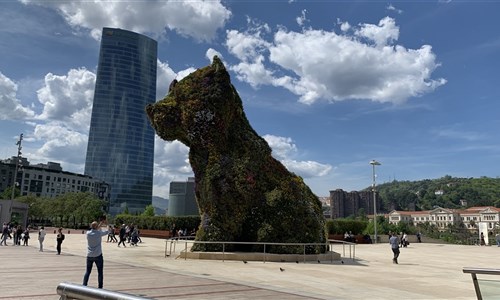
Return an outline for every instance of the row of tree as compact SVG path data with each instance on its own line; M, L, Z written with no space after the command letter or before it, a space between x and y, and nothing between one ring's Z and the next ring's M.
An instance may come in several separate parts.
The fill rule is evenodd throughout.
M461 208L461 200L467 200L467 207L476 206L491 206L500 207L500 178L491 178L487 177L473 178L459 178L447 176L437 179L429 179L417 181L395 181L378 185L377 190L379 193L379 197L387 211L392 209L401 210L429 210L437 206L449 208Z
M66 193L53 198L42 197L38 197L34 195L19 196L19 191L16 189L15 196L16 201L28 204L28 223L34 225L48 225L48 224L75 228L88 227L88 223L92 220L96 220L103 216L105 211L106 202L89 192L84 192ZM4 199L10 199L11 189L6 189L0 196Z

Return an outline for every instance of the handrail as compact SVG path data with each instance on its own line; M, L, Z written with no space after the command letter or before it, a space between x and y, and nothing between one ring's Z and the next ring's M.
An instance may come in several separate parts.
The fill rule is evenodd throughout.
M343 247L343 255L345 258L345 245L349 246L349 256L353 261L355 258L355 248L356 244L344 241L338 240L328 240L324 243L288 243L266 242L241 242L219 241L203 241L187 240L183 240L185 244L184 251L187 251L187 243L200 244L221 244L223 249L223 254L225 253L225 249L226 245L264 245L264 255L266 252L266 246L270 245L287 246L304 246L304 255L306 254L305 247L308 246L326 246L330 251L332 243L342 243ZM165 250L165 257L170 256L172 252L172 244L182 240L174 240L170 239L166 241ZM168 241L170 241L170 253L167 255ZM174 253L175 251L175 243L174 245ZM264 258L265 261L265 255Z
M476 268L468 267L464 267L463 269L463 273L469 273L489 275L500 275L500 269L482 268Z
M57 294L61 296L59 300L68 300L72 299L85 300L97 300L101 299L118 300L146 300L151 298L146 298L124 293L117 292L108 290L95 288L66 282L62 282L56 287Z
M478 300L483 300L478 280L476 275L478 274L485 275L500 275L500 269L480 268L464 267L463 269L463 273L467 273L471 274L472 279L476 294L476 296Z
M341 243L343 248L343 255L345 258L345 246L348 245L349 247L349 258L352 258L350 259L355 260L355 249L356 243L349 242L341 240L337 240L329 239L328 241L330 244L335 243Z

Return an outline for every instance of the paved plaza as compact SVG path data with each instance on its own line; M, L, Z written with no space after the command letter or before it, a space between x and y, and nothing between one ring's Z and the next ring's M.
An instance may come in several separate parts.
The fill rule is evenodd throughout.
M463 267L499 268L497 258L500 253L500 248L495 246L464 246L426 243L412 244L407 248L402 248L398 266L392 263L392 253L388 244L356 245L356 261L344 256L341 261L313 263L288 263L192 260L176 259L174 255L165 258L165 240L147 238L137 247L118 248L116 243L107 243L103 238L104 266L104 288L155 299L396 299L475 299L475 293L470 275L462 272ZM55 289L60 282L81 283L85 269L86 241L84 233L74 231L67 236L62 246L62 255L55 255L55 235L51 232L45 237L45 252L39 252L35 233L31 235L30 246L11 246L12 242L8 240L9 246L0 247L1 278L0 283L0 299L59 299ZM97 286L97 272L94 266L88 286ZM180 243L175 246L177 253L185 247ZM342 246L337 245L334 250L343 254ZM350 254L347 248L345 255Z

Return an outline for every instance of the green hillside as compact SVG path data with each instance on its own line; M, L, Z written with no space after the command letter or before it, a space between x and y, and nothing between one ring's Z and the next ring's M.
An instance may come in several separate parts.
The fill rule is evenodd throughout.
M466 200L466 207L479 206L491 206L500 207L500 178L490 178L486 177L476 178L457 178L449 176L445 176L438 179L429 179L417 181L395 181L378 185L379 197L383 204L386 211L397 210L428 210L436 206L448 208L461 208L461 200ZM438 191L443 191L441 195ZM370 188L365 189L370 191Z

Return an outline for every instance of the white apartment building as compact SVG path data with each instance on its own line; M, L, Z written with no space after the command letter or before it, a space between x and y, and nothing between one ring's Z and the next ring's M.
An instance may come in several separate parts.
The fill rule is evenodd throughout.
M450 225L456 224L461 221L470 230L477 228L475 224L482 223L487 223L487 229L493 229L500 225L500 209L495 207L487 206L481 207L473 207L465 209L449 209L438 207L432 210L424 211L399 211L393 210L386 216L391 224L397 224L400 222L406 222L415 225L427 222L435 226L440 230L445 230Z

